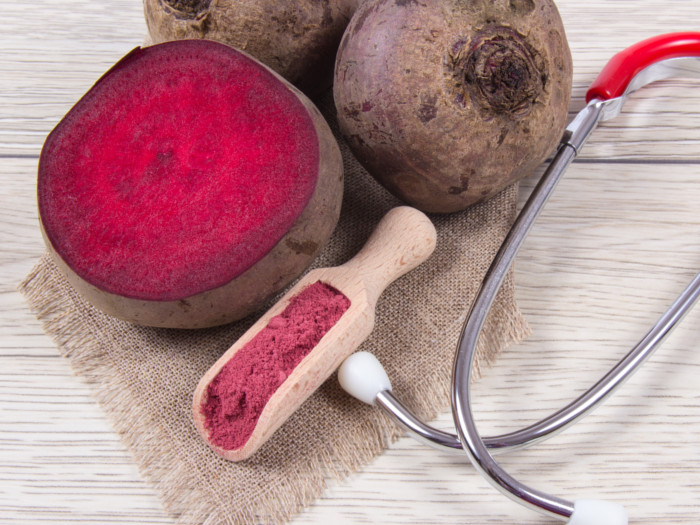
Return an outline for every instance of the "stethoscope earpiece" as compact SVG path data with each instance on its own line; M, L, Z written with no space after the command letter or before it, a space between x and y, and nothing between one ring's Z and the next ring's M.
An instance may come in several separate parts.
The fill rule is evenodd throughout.
M380 392L387 391L391 391L391 383L385 370L377 358L372 353L361 351L350 355L341 365L338 370L338 380L342 388L348 393L357 399L367 404L374 405L376 397Z
M566 525L628 525L628 520L627 512L624 507L616 503L603 500L589 499L582 499L574 501L574 511Z

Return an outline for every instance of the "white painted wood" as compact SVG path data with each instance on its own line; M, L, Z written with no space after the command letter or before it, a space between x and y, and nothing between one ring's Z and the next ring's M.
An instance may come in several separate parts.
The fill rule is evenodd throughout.
M509 349L476 385L478 422L485 433L510 429L535 420L576 396L631 347L700 266L700 82L674 79L644 89L632 97L621 116L597 130L578 161L571 167L515 265L518 301L535 332L525 344ZM4 2L0 46L0 410L0 523L174 523L163 511L152 488L141 480L134 464L80 378L74 376L15 290L43 250L36 217L34 189L36 164L43 137L77 99L112 63L143 40L146 31L139 0ZM514 475L533 485L566 497L607 497L628 506L632 524L698 524L700 468L699 310L693 312L658 353L610 402L574 428L544 444L500 459ZM464 459L437 453L406 437L361 472L331 486L322 499L297 517L294 523L542 524L550 522L504 499L476 475ZM685 0L559 0L575 64L573 112L579 109L587 86L612 53L641 39L663 32L699 29L700 2ZM438 418L443 428L450 428L450 414ZM526 180L521 193L525 195L535 179Z

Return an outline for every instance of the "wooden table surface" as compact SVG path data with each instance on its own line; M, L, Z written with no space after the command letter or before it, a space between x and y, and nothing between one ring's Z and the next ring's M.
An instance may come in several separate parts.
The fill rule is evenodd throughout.
M483 433L509 430L534 421L571 400L629 350L700 267L700 80L672 79L645 88L630 99L620 117L601 126L567 174L516 262L517 299L535 334L523 344L509 349L476 385L478 423ZM138 470L81 378L75 376L15 289L43 252L35 203L36 164L43 139L59 119L111 64L142 41L146 33L140 0L4 2L0 35L0 382L0 523L174 523ZM566 498L603 497L627 505L633 524L699 523L700 517L700 308L695 310L639 373L607 404L577 426L539 446L502 457L499 461L520 480ZM503 498L475 473L464 457L443 455L406 437L360 472L343 481L331 483L323 498L295 518L295 524L337 523L534 524L553 523ZM700 29L700 2L693 0L559 0L575 66L571 115L581 108L586 87L614 52L657 33ZM449 430L451 415L443 414L436 423ZM533 187L534 177L522 183L522 197Z

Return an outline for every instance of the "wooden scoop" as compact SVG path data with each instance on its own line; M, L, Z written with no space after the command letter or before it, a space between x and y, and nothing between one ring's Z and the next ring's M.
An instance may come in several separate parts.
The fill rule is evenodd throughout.
M353 258L341 266L313 270L306 275L248 330L209 370L201 379L194 393L193 416L197 430L213 450L228 460L237 461L249 458L370 334L374 326L376 304L380 295L389 284L427 259L435 248L436 232L430 220L423 213L413 208L404 206L391 209L380 222L360 252ZM265 405L249 438L239 448L225 449L212 442L202 409L207 402L209 386L229 360L286 308L292 298L311 285L320 281L338 290L350 300L350 306L274 392Z

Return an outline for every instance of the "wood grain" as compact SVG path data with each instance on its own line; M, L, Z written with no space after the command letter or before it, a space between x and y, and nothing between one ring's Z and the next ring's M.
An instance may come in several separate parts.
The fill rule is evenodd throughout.
M526 343L508 350L476 385L476 413L483 433L512 429L535 420L576 396L630 348L700 267L700 100L697 81L673 79L646 88L630 98L622 114L596 131L577 162L570 169L515 264L518 301L535 333ZM36 163L44 137L67 110L111 64L142 41L146 32L139 0L114 0L106 2L38 0L5 3L0 41L0 245L0 523L174 523L162 510L153 489L142 481L133 462L80 378L76 378L26 307L15 288L44 250L37 226L34 191ZM574 428L544 444L499 459L516 476L537 487L565 497L607 497L628 506L632 524L697 524L700 483L700 390L697 386L700 311L693 311L649 363L610 402ZM550 524L498 495L462 458L442 455L406 437L361 472L330 486L323 498L296 518L295 523ZM663 32L698 29L700 3L686 0L558 0L575 62L572 114L582 106L585 89L613 53L641 39ZM443 414L437 424L450 429L451 415ZM523 198L534 183L533 177L522 185Z

